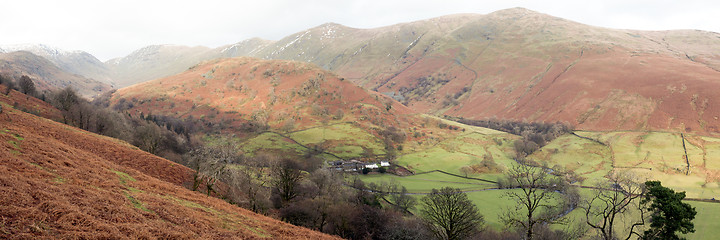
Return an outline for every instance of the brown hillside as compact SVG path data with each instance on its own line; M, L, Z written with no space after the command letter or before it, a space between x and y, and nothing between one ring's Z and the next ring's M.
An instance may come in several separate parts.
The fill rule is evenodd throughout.
M277 41L252 39L215 49L200 49L180 63L164 60L158 63L146 59L139 65L146 69L165 64L187 66L200 60L221 57L248 56L267 59L281 59L311 62L358 85L393 97L415 111L439 115L448 115L476 119L494 118L548 122L561 121L575 125L578 129L599 130L662 130L695 132L703 134L718 134L720 125L720 96L709 91L720 87L720 34L693 30L653 31L620 30L589 26L521 8L514 8L486 14L459 14L371 29L357 29L330 23L293 34ZM167 76L185 68L158 68ZM149 79L145 71L132 71Z
M25 51L17 51L19 52L4 53L0 54L0 73L11 76L18 80L21 75L28 75L34 82L38 91L59 89L69 86L77 90L77 92L85 97L93 97L97 95L110 90L111 85L78 75L69 73L62 70L47 59Z
M8 95L0 94L0 102L8 103L8 106L13 106L17 109L20 109L40 116L49 119L53 119L58 120L62 118L60 111L48 103L34 97L31 97L14 90L11 90ZM2 93L6 90L6 86L0 84L0 93Z
M288 36L250 55L265 58L308 61L333 71L364 87L391 95L411 108L421 112L450 115L476 119L497 118L536 121L565 121L582 129L601 130L632 129L653 129L717 134L720 126L720 95L711 93L711 89L720 89L720 33L684 30L655 32L611 29L589 26L516 7L485 15L473 14L455 15L373 29L354 29L335 24L327 24Z
M191 177L192 171L185 167L140 151L128 144L117 140L100 136L12 109L7 103L1 103L4 111L0 116L0 238L7 239L69 238L76 239L148 239L152 238L179 239L255 239L259 238L300 239L328 239L332 237L271 219L231 205L221 200L190 191L180 186Z
M248 57L216 60L196 66L187 71L177 75L144 83L121 89L113 96L113 103L120 101L131 102L133 106L129 111L134 114L141 112L145 114L173 116L179 118L192 118L223 125L232 129L237 129L244 123L251 122L268 125L274 128L278 128L291 121L296 128L319 125L330 119L355 122L361 124L377 126L396 126L407 121L401 120L413 111L384 96L366 91L328 71L323 70L312 64L292 61L270 60L261 60ZM342 113L338 119L338 112Z

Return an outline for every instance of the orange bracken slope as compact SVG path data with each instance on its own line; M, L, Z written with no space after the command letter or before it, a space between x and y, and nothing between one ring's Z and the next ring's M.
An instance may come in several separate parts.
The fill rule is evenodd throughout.
M184 239L255 239L259 238L298 239L329 239L333 237L256 214L218 199L193 192L180 185L192 178L192 170L185 167L139 150L125 142L97 135L16 110L2 99L3 111L0 115L0 239L74 238L107 239L144 239L161 238Z
M297 127L317 126L327 117L339 111L343 113L342 121L351 121L363 125L377 125L398 126L409 121L414 112L401 104L385 96L365 90L331 72L324 70L313 64L286 60L264 60L246 57L213 60L200 64L180 74L138 84L118 90L113 96L113 104L122 100L133 103L133 107L127 112L170 116L178 118L186 118L191 117L205 121L225 124L236 128L245 121L252 120L264 122L273 127L279 127L290 121Z

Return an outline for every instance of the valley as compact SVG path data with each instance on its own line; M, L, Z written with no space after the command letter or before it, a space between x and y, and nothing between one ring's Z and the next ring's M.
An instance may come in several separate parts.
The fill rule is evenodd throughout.
M601 192L633 197L618 214L615 237L651 229L648 202L659 198L626 186L654 180L682 195L676 201L695 207L694 232L680 234L689 239L712 239L720 233L715 212L720 211L720 99L720 33L691 30L649 31L611 29L586 25L518 7L485 14L459 14L362 30L331 22L274 40L254 38L218 47L170 45L152 45L104 62L83 51L66 51L43 45L0 46L0 157L0 203L0 238L133 238L424 239L438 236L438 225L428 225L428 200L444 187L464 196L482 216L484 227L476 226L469 239L523 239L524 230L549 239L593 239L601 235L587 225L601 218L585 211L598 207ZM535 228L508 220L524 211L517 196L524 194L546 198L538 201ZM32 92L19 84L21 77L32 80ZM636 229L627 228L639 219L645 222ZM620 174L625 182L611 182ZM539 173L544 179L528 179Z

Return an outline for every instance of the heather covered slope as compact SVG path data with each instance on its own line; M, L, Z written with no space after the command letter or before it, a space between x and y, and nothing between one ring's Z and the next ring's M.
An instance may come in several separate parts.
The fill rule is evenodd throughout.
M15 110L2 100L3 112L0 116L0 202L0 238L85 238L92 239L105 238L116 239L163 238L186 239L254 239L258 238L303 239L324 239L332 237L261 216L227 203L222 200L185 189L180 185L192 179L192 170L185 167L141 151L124 142L94 134Z
M417 111L479 119L492 117L533 121L566 121L582 129L601 130L632 129L656 129L705 133L718 131L720 111L717 107L720 96L709 91L720 88L720 58L716 53L720 45L720 35L716 33L684 30L655 32L607 29L585 25L519 8L482 15L473 14L455 15L373 29L354 29L335 24L327 24L291 35L251 55L256 57L308 61L330 70L366 88L390 95Z
M33 79L37 89L40 91L45 90L51 90L63 88L70 86L76 90L85 97L93 97L111 89L111 85L79 75L69 73L59 68L54 64L45 58L26 51L18 51L9 53L0 53L0 73L11 76L18 80L21 75L26 75Z

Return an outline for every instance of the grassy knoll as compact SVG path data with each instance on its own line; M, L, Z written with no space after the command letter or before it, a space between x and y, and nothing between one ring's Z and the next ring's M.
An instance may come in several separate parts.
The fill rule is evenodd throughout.
M247 141L240 145L241 150L247 153L254 153L260 150L269 151L279 151L292 154L293 153L299 155L305 153L307 149L299 145L291 140L284 137L280 135L274 133L266 132L255 137Z
M238 149L251 156L260 151L268 151L286 154L296 155L300 155L308 151L307 149L291 140L272 132L266 132L248 139L243 139L236 137L228 137L217 135L206 135L203 139L204 142L210 146L232 145L238 147Z
M343 158L360 157L366 149L371 154L380 155L385 153L384 146L378 138L364 130L349 123L336 124L312 128L291 133L288 136L305 145L325 145L326 150Z
M460 170L463 167L478 164L485 158L490 158L495 162L503 166L508 166L513 162L512 158L514 154L512 142L517 137L510 134L485 134L481 132L467 132L457 136L437 142L435 145L413 152L405 152L396 160L397 164L405 166L418 173L436 170L441 170L455 174L464 175ZM489 173L475 173L468 176L496 179L496 174Z
M610 149L596 142L578 137L573 135L567 134L556 139L541 149L530 156L531 159L544 163L551 167L555 168L559 167L567 171L573 171L586 179L599 179L604 177L612 168L611 155Z

